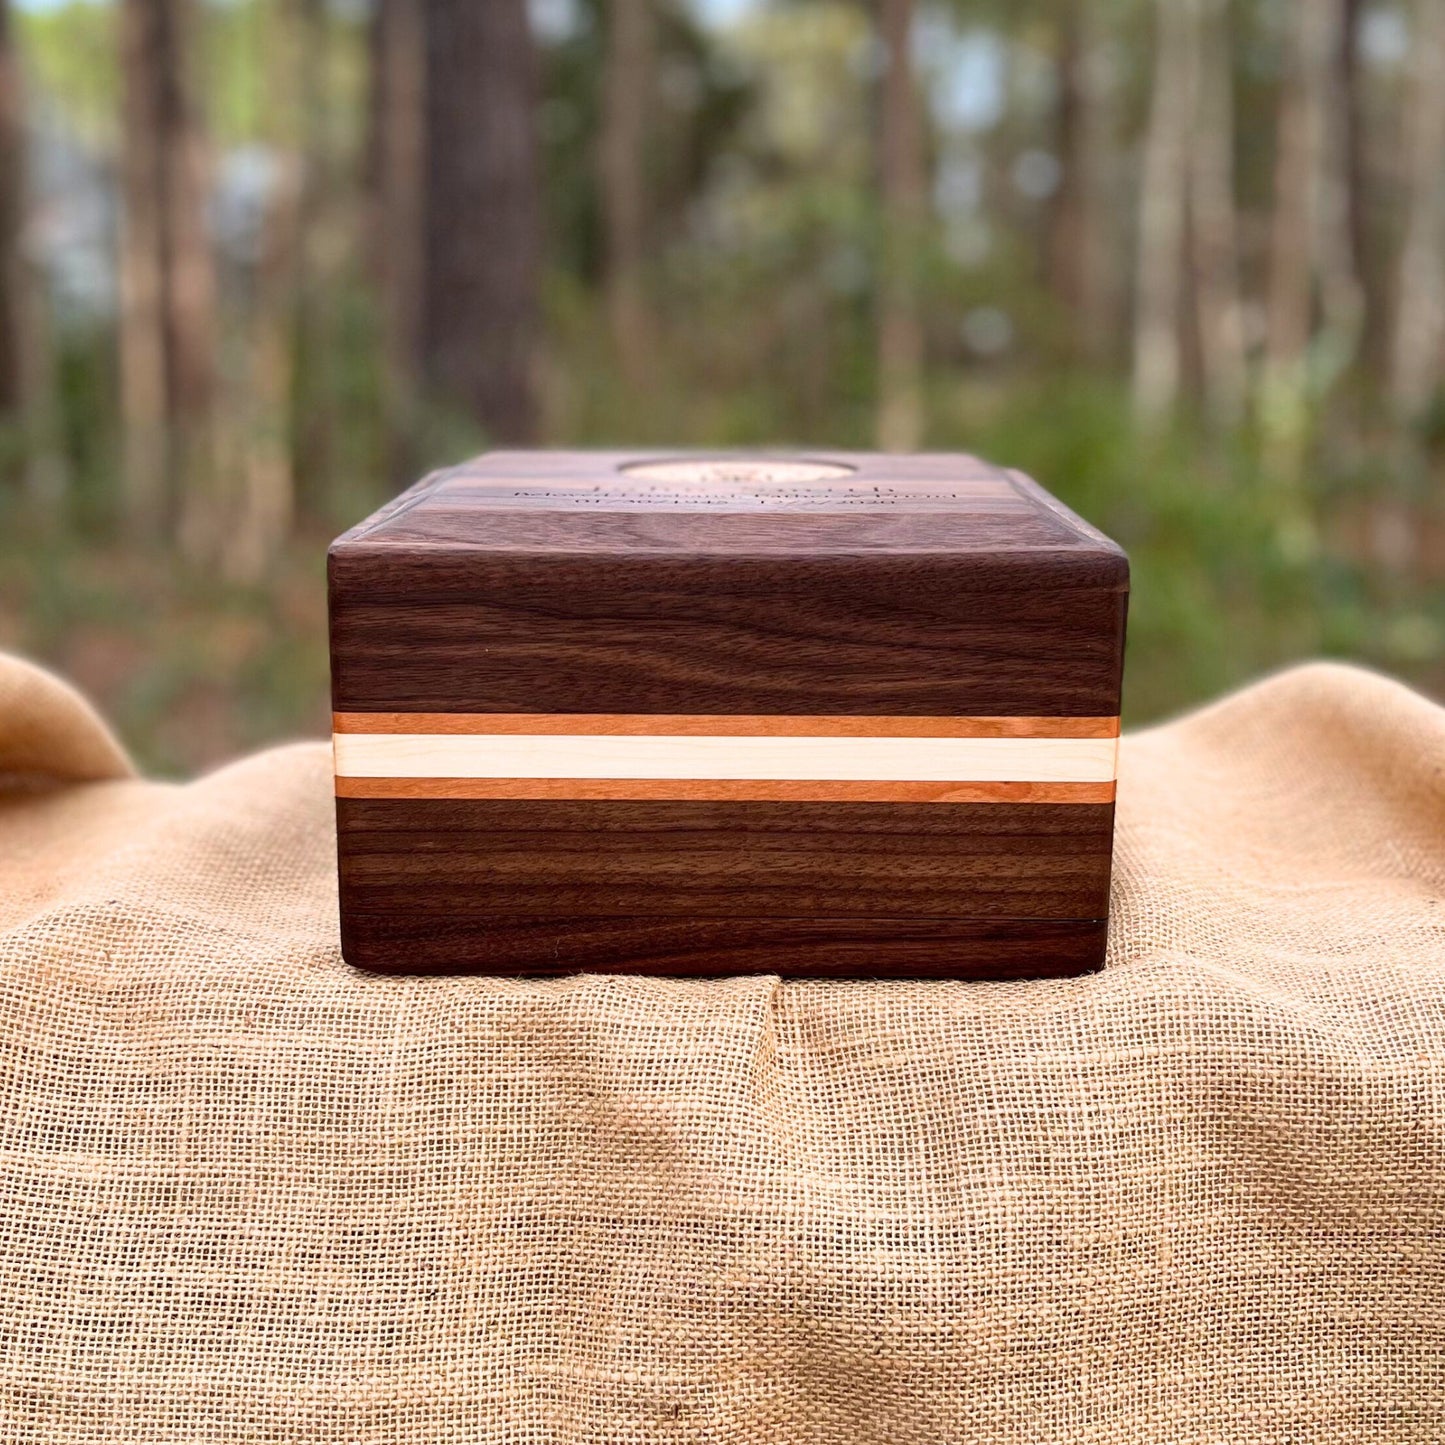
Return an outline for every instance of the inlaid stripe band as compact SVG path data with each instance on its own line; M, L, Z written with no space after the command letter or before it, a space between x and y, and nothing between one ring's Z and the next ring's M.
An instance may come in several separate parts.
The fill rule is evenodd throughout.
M1115 797L1115 783L810 781L804 780L501 779L337 776L336 796L351 799L500 799L518 801L644 801L842 803L1112 803Z
M681 733L559 732L338 732L333 736L338 796L652 799L923 802L1028 801L1106 801L1113 796L1117 737L944 736L698 732Z
M338 734L707 736L977 738L1113 738L1119 735L1119 717L1086 717L794 715L759 715L382 713L333 713L333 731Z

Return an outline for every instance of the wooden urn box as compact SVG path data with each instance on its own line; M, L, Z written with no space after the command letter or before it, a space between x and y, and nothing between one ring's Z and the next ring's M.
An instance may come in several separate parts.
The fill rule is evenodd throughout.
M342 942L351 964L392 973L629 971L679 975L763 972L823 976L1031 977L1086 972L1102 963L1106 929L1128 567L1123 551L1025 477L966 456L681 457L639 453L495 453L429 476L331 547L330 612Z

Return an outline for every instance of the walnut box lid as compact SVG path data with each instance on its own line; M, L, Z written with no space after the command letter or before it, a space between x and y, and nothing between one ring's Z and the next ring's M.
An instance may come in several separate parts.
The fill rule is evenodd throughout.
M335 543L331 555L334 707L339 711L805 712L1114 715L1118 710L1127 561L1121 549L1023 475L962 455L881 456L839 453L782 458L694 458L628 453L498 452L432 475Z

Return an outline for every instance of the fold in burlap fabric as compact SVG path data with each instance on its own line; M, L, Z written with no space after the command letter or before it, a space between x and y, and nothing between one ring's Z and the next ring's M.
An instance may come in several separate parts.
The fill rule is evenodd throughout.
M1124 744L1112 964L1089 979L1022 984L674 982L625 978L408 980L357 975L338 956L328 752L319 744L270 751L183 787L137 781L97 718L60 685L12 661L0 666L0 768L14 775L0 810L0 1437L7 1441L626 1442L1372 1442L1445 1440L1445 713L1388 681L1339 667L1306 667Z

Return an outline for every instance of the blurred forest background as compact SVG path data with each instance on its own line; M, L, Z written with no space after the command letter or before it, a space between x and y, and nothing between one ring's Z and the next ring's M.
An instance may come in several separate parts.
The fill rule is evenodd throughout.
M1125 544L1135 563L1126 712L1136 724L1301 655L1352 656L1445 692L1445 0L470 0L0 0L0 642L58 666L96 696L149 767L180 774L273 737L326 730L324 544L425 467L491 443L970 448L1029 471Z

